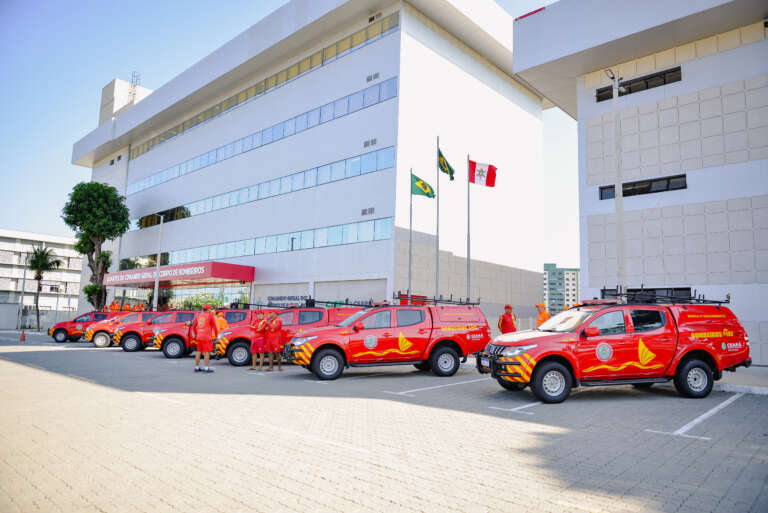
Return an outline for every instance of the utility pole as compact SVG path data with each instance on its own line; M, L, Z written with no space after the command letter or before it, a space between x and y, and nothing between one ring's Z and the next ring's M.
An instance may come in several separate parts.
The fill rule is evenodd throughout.
M156 258L155 278L154 282L153 303L153 310L158 311L159 280L159 275L161 256L162 234L162 230L164 218L163 214L159 214L160 218L159 229L158 246Z

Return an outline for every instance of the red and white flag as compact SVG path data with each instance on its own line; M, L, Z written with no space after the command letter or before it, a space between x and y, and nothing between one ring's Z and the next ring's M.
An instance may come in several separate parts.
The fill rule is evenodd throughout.
M489 187L494 187L495 185L497 167L486 163L481 163L469 160L469 182Z

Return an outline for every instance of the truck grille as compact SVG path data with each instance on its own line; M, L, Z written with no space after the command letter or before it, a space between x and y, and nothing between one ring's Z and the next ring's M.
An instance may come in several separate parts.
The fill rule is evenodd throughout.
M508 346L503 346L491 344L489 343L486 347L486 352L494 356L500 356L503 352L504 350L508 348Z

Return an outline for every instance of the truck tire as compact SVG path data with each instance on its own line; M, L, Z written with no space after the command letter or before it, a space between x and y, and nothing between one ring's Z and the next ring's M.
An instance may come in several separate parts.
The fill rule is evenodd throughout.
M53 334L53 338L55 342L59 343L63 343L67 342L68 338L68 335L66 330L62 329L57 329Z
M103 348L111 346L111 341L109 336L106 332L100 331L94 335L92 339L92 343L95 347L99 348Z
M122 338L120 345L124 351L129 352L134 352L140 350L143 346L143 345L138 335L134 334L128 334Z
M510 391L520 391L524 390L527 385L526 383L517 382L513 382L507 381L501 378L497 378L499 385L503 388Z
M322 349L313 356L310 367L314 375L321 380L334 380L340 376L343 371L343 367L344 363L342 355L336 349Z
M187 350L186 346L182 340L178 338L174 337L165 341L162 346L162 351L166 358L180 358L187 354Z
M693 398L703 398L708 396L712 389L714 382L712 368L705 362L698 359L690 359L677 369L674 379L675 388L681 396Z
M231 365L236 366L243 366L249 364L251 361L250 345L245 342L238 342L229 345L227 352L227 357Z
M420 371L429 371L430 369L430 363L429 361L425 361L417 364L414 364L414 367Z
M429 364L432 371L435 375L442 377L448 377L454 375L458 370L460 366L460 361L458 353L450 347L446 346L442 346L432 351L429 360Z
M566 367L560 363L555 361L548 361L535 368L533 379L531 382L531 388L535 396L541 401L545 403L559 403L564 401L570 394L572 387L572 378L570 373Z

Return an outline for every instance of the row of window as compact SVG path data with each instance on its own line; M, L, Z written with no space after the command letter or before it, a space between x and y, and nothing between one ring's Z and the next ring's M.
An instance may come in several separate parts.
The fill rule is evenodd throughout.
M174 251L161 254L161 265L171 265L256 255L269 253L293 251L388 239L392 238L393 218L383 218L375 220L355 222L346 224L255 238ZM149 255L140 257L127 258L120 261L120 270L132 269L154 265L156 255Z
M681 68L677 67L663 71L621 82L620 83L619 96L622 96L676 82L681 80ZM613 96L612 85L596 89L596 102L612 99Z
M324 123L390 99L397 95L397 78L395 77L352 94L250 135L148 176L127 186L127 194L130 195L235 156L304 131Z
M161 215L164 223L271 197L318 186L331 182L394 167L395 147L390 147L379 150L366 153L324 165L218 195L160 212L147 215L131 221L131 230L143 229L159 224Z
M181 134L196 126L220 115L235 107L299 77L310 71L333 61L396 29L399 22L398 12L396 12L343 39L267 78L243 90L229 98L182 122L159 135L131 149L129 158L133 159L152 149L156 146Z
M674 176L623 183L622 188L624 197L662 192L666 191L686 189L687 185L686 175L678 175ZM615 199L615 185L599 187L599 200Z

